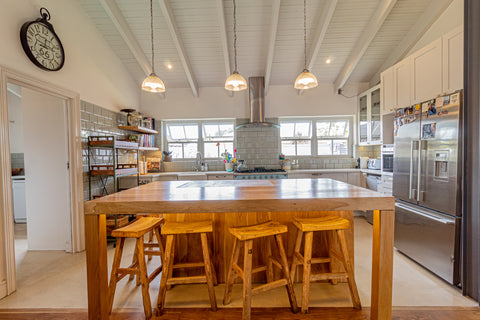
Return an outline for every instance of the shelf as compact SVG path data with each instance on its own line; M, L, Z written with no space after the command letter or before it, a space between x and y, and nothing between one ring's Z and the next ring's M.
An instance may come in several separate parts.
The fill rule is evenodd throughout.
M137 168L129 168L125 169L116 169L115 172L115 176L119 177L120 176L128 175L137 174L138 172ZM112 176L114 175L114 171L112 170L91 170L90 173L91 176Z
M155 147L139 147L139 150L142 151L156 151L160 150L159 148Z
M152 134L158 134L158 131L142 127L138 126L120 126L117 128L125 130L133 131L141 133Z
M134 142L127 141L121 140L117 140L112 136L93 136L89 137L89 146L91 147L102 148L110 148L133 149L138 149L138 143Z

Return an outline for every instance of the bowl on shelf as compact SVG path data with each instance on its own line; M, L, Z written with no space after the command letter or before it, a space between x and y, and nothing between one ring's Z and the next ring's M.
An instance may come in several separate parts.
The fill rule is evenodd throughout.
M21 174L23 169L24 168L12 168L11 173L12 171L12 176L16 176Z

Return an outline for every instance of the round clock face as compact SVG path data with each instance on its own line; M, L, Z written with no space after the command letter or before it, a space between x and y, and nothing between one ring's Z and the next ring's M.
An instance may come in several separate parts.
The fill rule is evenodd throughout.
M56 71L62 68L64 63L64 51L61 43L55 32L42 22L27 22L22 27L20 35L23 48L30 60L40 68L51 71Z

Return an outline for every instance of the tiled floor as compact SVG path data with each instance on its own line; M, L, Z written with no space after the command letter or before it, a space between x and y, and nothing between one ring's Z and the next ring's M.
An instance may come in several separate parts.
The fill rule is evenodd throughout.
M83 308L87 307L85 253L71 254L55 251L27 251L25 232L17 228L16 254L18 291L0 301L0 308ZM395 251L394 260L393 306L478 306L477 302L462 296L459 290L449 285L414 263L404 256ZM364 306L370 306L370 287L371 239L372 227L362 218L355 218L355 272L361 301ZM310 306L329 307L350 306L347 284L332 285L314 282L311 286ZM175 287L167 292L166 307L209 307L206 285L186 285ZM131 308L142 308L141 288L135 286L134 281L123 280L118 284L114 307ZM288 306L288 301L284 288L280 288L254 297L252 307L271 307ZM235 285L232 297L232 303L227 307L241 307L241 285ZM152 302L156 301L159 285L159 277L152 282L150 289ZM128 262L133 252L133 242L128 242L124 252L128 253L123 261ZM218 304L221 308L224 285L219 285L216 289ZM297 298L301 298L301 284L295 284ZM109 267L113 258L114 249L109 248ZM154 269L157 257L149 265Z

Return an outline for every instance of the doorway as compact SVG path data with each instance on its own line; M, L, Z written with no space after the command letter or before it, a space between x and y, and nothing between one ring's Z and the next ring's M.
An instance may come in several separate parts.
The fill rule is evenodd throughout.
M0 298L16 291L15 230L20 241L24 235L24 246L31 250L58 250L72 252L84 251L85 247L83 213L82 157L80 133L80 111L79 94L0 66L0 120L3 130L0 131L0 190L1 194L0 209ZM26 222L27 228L15 228L13 191L18 191L19 187L12 191L12 169L18 169L16 174L25 176L25 217L19 217L18 222ZM9 120L9 99L9 95L12 102L16 100L21 102L22 111L16 113L22 115ZM10 123L19 125L11 128ZM17 95L11 93L16 90ZM23 153L23 164L21 157Z

